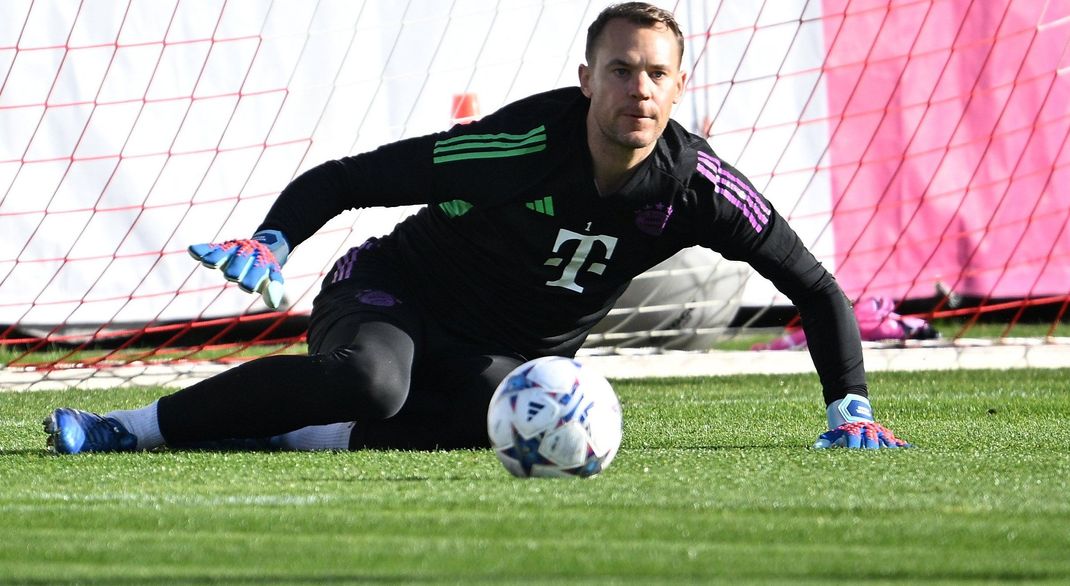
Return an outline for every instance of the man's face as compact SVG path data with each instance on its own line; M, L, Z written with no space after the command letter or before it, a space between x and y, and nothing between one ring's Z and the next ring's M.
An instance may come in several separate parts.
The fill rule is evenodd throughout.
M681 70L678 44L672 31L662 24L651 27L636 25L625 19L614 19L607 23L596 43L590 65L580 65L580 88L591 101L588 129L600 135L588 139L605 146L627 149L643 149L652 145L660 137L668 122L672 108L682 95L686 76Z

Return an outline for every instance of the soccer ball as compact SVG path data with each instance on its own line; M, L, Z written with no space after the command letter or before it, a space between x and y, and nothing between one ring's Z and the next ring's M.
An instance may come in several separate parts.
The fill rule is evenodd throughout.
M499 385L491 400L487 418L490 441L497 456L508 471L518 477L594 476L608 467L616 454L622 438L622 414L619 401L608 381L598 373L574 360L562 357L544 357L523 364L512 371Z

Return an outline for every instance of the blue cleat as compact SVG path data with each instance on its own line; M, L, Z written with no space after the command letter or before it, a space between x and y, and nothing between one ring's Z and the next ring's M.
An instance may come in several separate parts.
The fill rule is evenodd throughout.
M45 432L49 435L46 444L53 447L58 454L77 454L85 452L104 452L135 451L138 438L129 432L115 419L103 417L94 413L70 408L61 408L53 411L43 422Z

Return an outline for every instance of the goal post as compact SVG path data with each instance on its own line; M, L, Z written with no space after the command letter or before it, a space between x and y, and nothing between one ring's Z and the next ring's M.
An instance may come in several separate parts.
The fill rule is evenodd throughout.
M389 229L416 208L355 210L338 216L294 251L286 267L287 298L277 313L188 258L187 245L251 235L282 188L304 169L399 139L439 131L538 91L575 84L588 23L610 2L579 0L334 1L200 0L16 0L4 4L0 28L0 363L39 370L199 360L225 360L251 345L292 352L323 276L345 250ZM978 336L995 343L1025 336L1041 344L1065 344L1070 300L1070 112L1070 3L1023 0L681 0L657 3L674 12L685 30L688 89L673 118L708 139L719 156L744 172L782 213L854 300L892 299L898 312L936 322L946 344ZM746 267L694 249L643 275L590 339L589 346L611 352L626 348L705 349L753 324L777 324L789 301Z

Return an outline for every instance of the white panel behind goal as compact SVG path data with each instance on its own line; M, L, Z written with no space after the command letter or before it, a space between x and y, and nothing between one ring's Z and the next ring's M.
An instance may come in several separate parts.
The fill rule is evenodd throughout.
M389 229L413 209L352 211L335 218L290 257L285 310L276 314L188 258L188 244L247 236L254 230L281 189L300 172L329 159L366 151L387 142L432 132L539 91L575 84L587 28L606 0L12 0L0 4L0 349L15 349L10 365L87 362L85 350L107 344L91 361L183 360L187 333L213 330L204 346L221 347L230 330L256 324L254 343L299 341L299 336L275 334L287 319L307 315L322 276L346 249ZM1070 175L1066 105L1070 93L1070 4L1021 0L902 2L783 0L683 0L657 2L675 13L686 33L687 92L673 117L708 140L721 158L739 168L768 197L853 300L881 296L904 302L935 297L917 313L955 323L948 336L959 337L981 320L1004 321L1003 337L1034 313L1050 327L1033 337L1064 337L1070 308ZM741 304L754 309L788 303L762 278L714 256L692 251L643 276L590 340L598 347L703 348L717 338ZM46 363L34 351L59 344L70 352Z
M0 218L5 234L0 264L0 322L27 334L56 341L80 342L102 333L263 312L259 301L223 285L217 275L197 268L184 251L189 244L250 235L280 190L298 173L327 159L370 150L385 142L445 129L459 116L485 114L508 102L539 91L574 84L588 23L606 2L368 1L115 1L55 2L37 0L7 4L0 34L0 128ZM308 313L321 276L344 250L386 230L414 209L360 210L339 216L293 253L287 267L287 312ZM450 112L458 96L470 96L479 111Z

